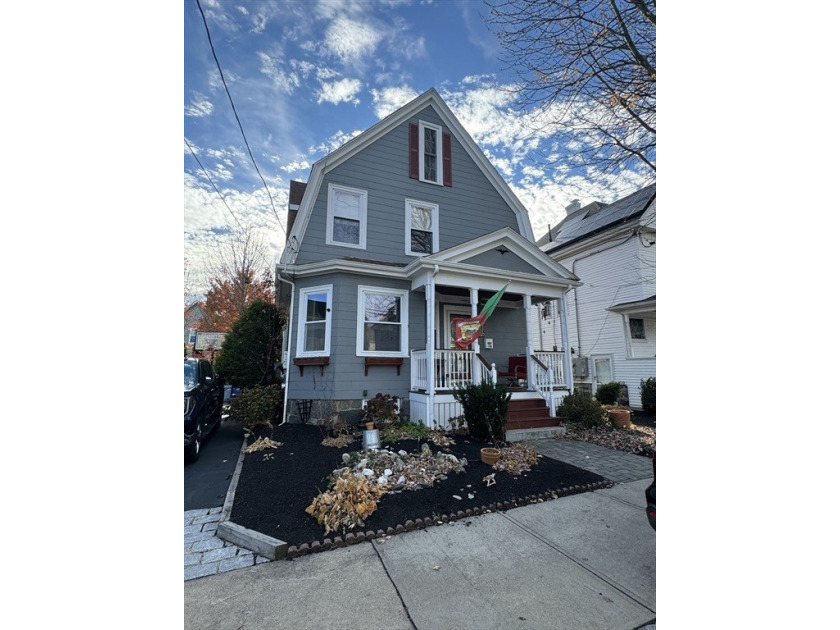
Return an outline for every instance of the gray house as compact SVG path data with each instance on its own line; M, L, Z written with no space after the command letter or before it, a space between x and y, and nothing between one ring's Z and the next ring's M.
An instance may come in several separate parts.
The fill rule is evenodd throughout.
M462 411L451 393L455 385L488 379L505 383L515 389L514 399L541 406L551 414L572 385L570 356L563 341L549 351L538 352L531 346L531 312L550 302L557 313L566 314L566 293L580 284L578 278L536 246L527 211L433 88L314 164L307 183L292 182L294 205L286 247L277 268L277 296L290 314L284 339L284 366L286 370L286 420L320 422L340 414L352 423L360 414L365 401L379 393L399 396L411 419L431 427L445 425ZM485 301L506 285L504 297L484 327L483 335L466 350L454 347L451 319L478 314ZM527 369L508 375L510 366L518 361Z

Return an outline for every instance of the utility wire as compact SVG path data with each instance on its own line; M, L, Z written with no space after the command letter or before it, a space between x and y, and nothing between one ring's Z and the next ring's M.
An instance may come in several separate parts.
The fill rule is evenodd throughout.
M184 138L184 141L187 146L212 186L221 199L240 229L245 230L227 203L224 197L218 189L207 171L204 167L186 138Z
M272 196L266 182L259 169L252 152L229 90L219 61L214 47L207 22L200 0L196 0L197 5L202 17L209 44L225 90L230 102L235 117L250 157L255 168L268 194L272 209L285 236L286 232L275 206Z

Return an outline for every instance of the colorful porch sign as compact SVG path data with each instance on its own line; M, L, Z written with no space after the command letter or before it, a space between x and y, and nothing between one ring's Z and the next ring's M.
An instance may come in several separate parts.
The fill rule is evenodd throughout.
M498 303L501 299L508 285L507 284L490 298L477 316L468 318L455 318L452 323L453 327L453 341L456 347L462 349L468 348L480 335L485 323L495 309Z

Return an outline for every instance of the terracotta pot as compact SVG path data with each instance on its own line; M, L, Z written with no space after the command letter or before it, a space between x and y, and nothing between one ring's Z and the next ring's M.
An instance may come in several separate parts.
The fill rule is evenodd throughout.
M374 422L367 422L366 421L365 426L367 430L371 430L374 429Z
M499 459L501 455L500 449L487 447L489 448L482 448L480 452L482 462L491 465L495 464Z
M631 426L631 411L627 410L622 410L608 410L608 414L611 422L614 427L623 428L627 428Z

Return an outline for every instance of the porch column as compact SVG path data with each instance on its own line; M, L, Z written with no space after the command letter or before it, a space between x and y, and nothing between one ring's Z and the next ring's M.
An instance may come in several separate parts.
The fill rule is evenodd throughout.
M477 355L480 353L480 336L472 343L472 348L476 355L471 358L472 378L472 382L475 384L480 384L482 373L479 360ZM478 312L477 308L478 304L478 289L474 288L470 288L471 313L471 317L475 317Z
M574 392L574 380L572 372L571 351L571 341L568 334L566 293L563 293L559 299L558 304L558 311L560 316L561 332L564 353L563 357L564 371L564 380L569 389L570 394Z
M434 340L434 310L435 286L433 274L430 274L425 286L426 306L426 350L427 372L427 402L425 418L425 424L429 427L434 427L434 406L435 384L435 363Z
M531 339L532 332L531 319L530 319L532 303L531 302L531 294L525 294L523 297L523 305L525 316L526 342L526 365L530 365L530 358L533 353L533 349ZM526 372L528 389L533 391L533 370L527 368Z

